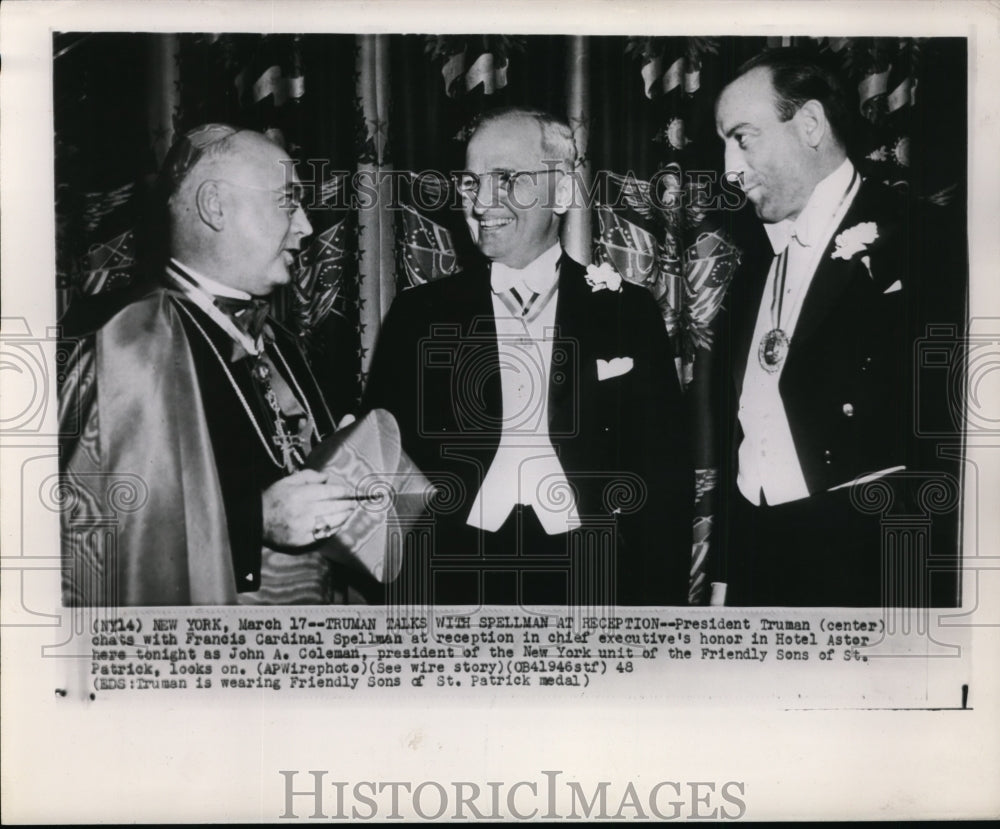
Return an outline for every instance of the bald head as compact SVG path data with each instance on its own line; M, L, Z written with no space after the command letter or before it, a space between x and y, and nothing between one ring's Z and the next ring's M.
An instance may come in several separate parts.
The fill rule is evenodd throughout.
M470 143L475 136L486 128L503 122L516 123L529 130L534 126L538 131L541 148L546 161L557 162L567 170L575 169L577 162L577 150L572 130L566 122L550 113L540 110L522 107L505 107L487 112L479 118L470 137Z
M290 281L290 267L303 238L313 230L301 207L291 195L298 184L290 157L278 146L260 133L211 125L191 132L179 142L180 150L170 158L164 168L172 188L168 198L171 255L197 271L224 284L260 296L269 294L275 287ZM195 143L185 148L183 144L194 133ZM207 134L208 141L198 147L198 143Z
M187 135L180 140L164 165L163 175L167 178L168 202L172 208L185 202L204 180L227 176L236 167L244 166L252 159L266 160L269 153L279 148L264 135L252 131L238 130L220 125L210 125L213 129L200 128L208 140L206 144L187 143Z

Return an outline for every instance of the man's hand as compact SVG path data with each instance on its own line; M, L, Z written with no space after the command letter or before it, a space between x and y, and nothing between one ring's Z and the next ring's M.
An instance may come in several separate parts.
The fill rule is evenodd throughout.
M328 474L310 470L301 470L278 481L262 493L264 544L278 549L303 547L333 535L351 514L357 503L353 498L353 490L342 483L328 482Z

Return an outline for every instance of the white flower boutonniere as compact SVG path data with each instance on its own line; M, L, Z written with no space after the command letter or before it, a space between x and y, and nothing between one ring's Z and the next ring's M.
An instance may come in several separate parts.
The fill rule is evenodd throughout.
M839 259L849 260L857 254L866 250L870 244L879 238L877 225L873 222L863 222L845 230L835 238L835 250L831 255L831 259Z
M621 292L622 277L613 268L607 261L599 266L593 265L587 265L587 273L585 277L587 283L591 288L593 292L607 289L613 292Z

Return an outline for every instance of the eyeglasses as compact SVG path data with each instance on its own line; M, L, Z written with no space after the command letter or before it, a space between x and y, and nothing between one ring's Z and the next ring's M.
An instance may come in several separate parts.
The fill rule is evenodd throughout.
M258 187L233 181L220 179L221 182L243 189L272 193L281 197L279 207L286 208L293 213L302 208L305 200L305 186L299 183L290 184L282 188L275 189Z
M457 191L466 198L473 199L478 196L484 178L493 178L495 189L507 193L526 177L562 171L557 168L547 168L542 170L519 171L505 170L492 171L481 176L470 172L464 171L451 174L452 182Z

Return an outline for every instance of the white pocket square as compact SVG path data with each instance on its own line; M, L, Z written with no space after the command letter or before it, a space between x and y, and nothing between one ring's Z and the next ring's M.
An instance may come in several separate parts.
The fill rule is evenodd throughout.
M882 294L888 294L896 292L901 291L903 286L900 280L897 280L885 290Z
M630 357L619 357L606 361L601 359L597 359L597 368L598 380L601 381L626 374L633 369L633 359Z

